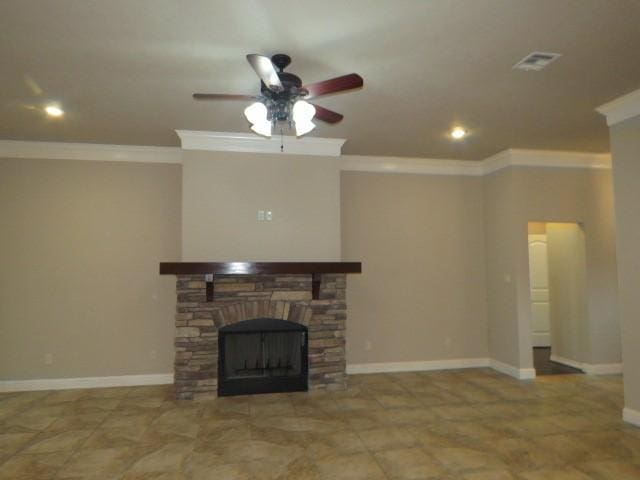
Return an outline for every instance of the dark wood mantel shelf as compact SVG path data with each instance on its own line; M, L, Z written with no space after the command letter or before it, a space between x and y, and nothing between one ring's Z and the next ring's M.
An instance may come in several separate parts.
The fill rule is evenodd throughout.
M361 273L361 262L355 262L161 262L160 267L160 275L183 275L202 274L206 275L206 283L207 301L214 301L214 278L215 274L224 275L258 275L277 274L281 275L292 274L312 274L312 298L318 300L322 274L337 273L347 274L352 273Z

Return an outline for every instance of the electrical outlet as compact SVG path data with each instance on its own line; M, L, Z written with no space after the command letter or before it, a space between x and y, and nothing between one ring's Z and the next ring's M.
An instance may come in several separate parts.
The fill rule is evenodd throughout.
M51 365L54 363L53 354L51 353L46 353L44 356L44 364L47 365Z
M268 221L272 221L273 217L273 212L269 210L265 212L265 220Z
M257 220L260 221L264 221L265 219L265 211L263 210L258 210L257 215Z

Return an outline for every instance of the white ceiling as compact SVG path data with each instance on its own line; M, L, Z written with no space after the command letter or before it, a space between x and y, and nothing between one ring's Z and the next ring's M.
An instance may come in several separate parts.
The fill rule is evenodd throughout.
M320 124L311 136L348 138L342 153L374 155L466 159L481 159L507 148L555 149L600 152L608 151L608 130L604 120L593 108L640 86L640 0L324 0L236 0L232 1L176 0L3 0L0 4L0 138L7 139L150 145L179 145L174 129L225 131L248 131L241 102L198 102L191 100L191 92L258 93L259 81L245 59L246 53L287 53L294 58L289 70L308 83L352 72L361 74L366 82L363 90L319 99L317 103L345 114L345 119L335 126ZM560 52L563 56L543 71L527 73L510 68L530 51ZM50 100L61 101L67 113L62 121L45 118L40 107ZM464 142L451 142L446 131L459 122L472 133Z

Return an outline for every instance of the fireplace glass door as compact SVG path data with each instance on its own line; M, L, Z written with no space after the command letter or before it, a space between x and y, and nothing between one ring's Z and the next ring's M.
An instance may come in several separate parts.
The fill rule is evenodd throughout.
M219 396L246 394L295 391L306 391L308 387L308 357L307 328L297 323L268 318L262 318L241 322L221 328L219 332L218 389Z

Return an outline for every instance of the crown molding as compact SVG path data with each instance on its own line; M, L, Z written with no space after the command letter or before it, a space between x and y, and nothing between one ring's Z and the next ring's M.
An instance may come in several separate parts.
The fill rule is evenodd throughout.
M606 117L607 125L611 126L637 116L640 116L640 89L639 89L615 99L596 108L596 111Z
M341 171L350 171L388 173L421 174L428 175L450 175L479 176L483 175L482 162L474 161L439 159L406 158L398 157L383 157L367 156L347 155L342 157Z
M560 168L611 169L611 158L609 154L513 149L506 150L481 161L347 155L340 155L341 148L346 140L308 137L300 139L285 137L285 154L311 155L341 157L341 170L346 171L432 175L482 176L513 166ZM76 143L0 140L0 158L19 158L160 163L181 164L183 155L182 149L175 147L141 146ZM280 139L264 139L252 135L209 132L178 131L185 150L207 150L258 153L280 153Z
M0 157L7 158L20 158L66 160L118 161L129 162L158 163L181 163L181 152L179 148L173 147L114 145L79 143L51 142L4 140L0 140Z
M342 157L343 161L340 170L347 171L439 175L482 176L490 174L505 168L518 166L533 167L563 168L600 169L611 169L611 158L609 154L598 154L575 152L508 149L481 161L466 161L446 159L432 159L364 156L348 155Z
M609 153L604 154L562 151L531 150L521 149L508 149L490 157L482 161L484 175L490 174L508 167L517 166L547 168L567 168L590 169L611 169L611 157Z
M325 156L337 157L341 155L341 149L346 139L307 137L298 138L293 136L283 136L275 135L269 139L257 135L244 133L177 130L175 130L180 139L183 150L229 151L231 152L291 154ZM281 152L281 145L284 145L284 151Z

